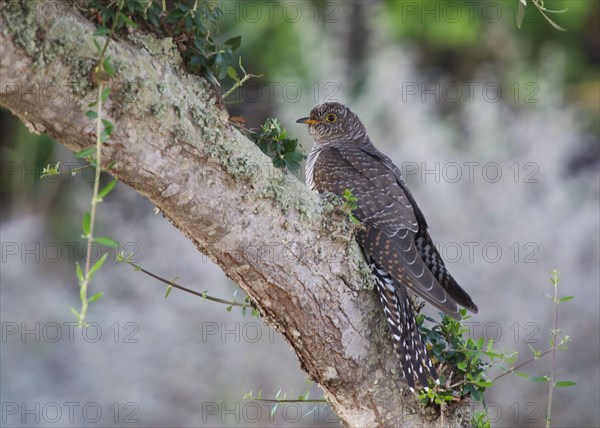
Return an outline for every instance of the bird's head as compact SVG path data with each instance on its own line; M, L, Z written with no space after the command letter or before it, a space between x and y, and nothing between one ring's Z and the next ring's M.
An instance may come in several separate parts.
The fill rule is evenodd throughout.
M297 123L309 124L309 132L313 137L316 144L362 144L368 141L365 128L356 114L347 107L342 104L335 102L328 102L317 106L312 109L309 117L298 119Z

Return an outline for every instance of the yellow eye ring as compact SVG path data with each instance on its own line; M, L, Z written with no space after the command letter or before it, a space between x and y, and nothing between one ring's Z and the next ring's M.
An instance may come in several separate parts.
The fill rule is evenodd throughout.
M325 120L330 123L334 123L337 119L337 116L335 114L331 113L330 113L326 115Z

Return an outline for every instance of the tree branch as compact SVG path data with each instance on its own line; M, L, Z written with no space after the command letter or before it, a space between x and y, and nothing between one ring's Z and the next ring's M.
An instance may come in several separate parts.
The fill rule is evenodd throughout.
M173 41L135 32L111 43L108 50L116 69L116 77L111 80L112 94L106 105L107 118L115 122L115 130L102 151L102 164L104 168L114 162L111 173L153 202L165 216L249 294L266 322L276 327L293 347L304 370L322 387L343 423L352 427L389 426L431 426L440 423L435 408L421 409L404 383L376 294L363 286L370 283L368 271L356 244L336 237L347 234L351 225L302 183L276 169L257 147L229 125L227 112L217 105L214 91L205 80L182 72L181 60ZM92 122L83 115L95 94L89 76L96 59L92 33L95 27L66 2L56 2L52 17L38 15L44 11L35 0L1 2L0 47L1 103L22 119L34 132L49 134L74 152L93 145L96 134ZM467 403L444 415L444 422L449 426L468 425Z

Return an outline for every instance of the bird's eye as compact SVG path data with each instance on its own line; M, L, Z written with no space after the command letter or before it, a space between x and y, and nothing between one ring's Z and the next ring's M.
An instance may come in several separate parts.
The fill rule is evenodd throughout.
M333 123L337 120L337 116L335 114L331 113L328 113L325 118L327 122L332 123Z

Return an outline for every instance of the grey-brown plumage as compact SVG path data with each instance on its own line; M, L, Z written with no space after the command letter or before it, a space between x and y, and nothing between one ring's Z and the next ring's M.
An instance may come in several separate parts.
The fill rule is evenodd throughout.
M347 188L357 199L357 208L354 213L364 226L357 231L357 240L375 276L377 288L408 385L414 389L414 375L423 386L427 387L427 374L437 380L437 374L427 354L406 289L411 291L453 318L460 319L460 305L476 313L478 309L469 296L449 274L428 232L428 227L423 215L402 179L400 171L387 156L377 150L371 142L361 121L350 109L339 103L325 103L314 108L308 117L297 121L309 125L309 131L316 142L308 158L306 170L307 182L312 190L342 195Z

